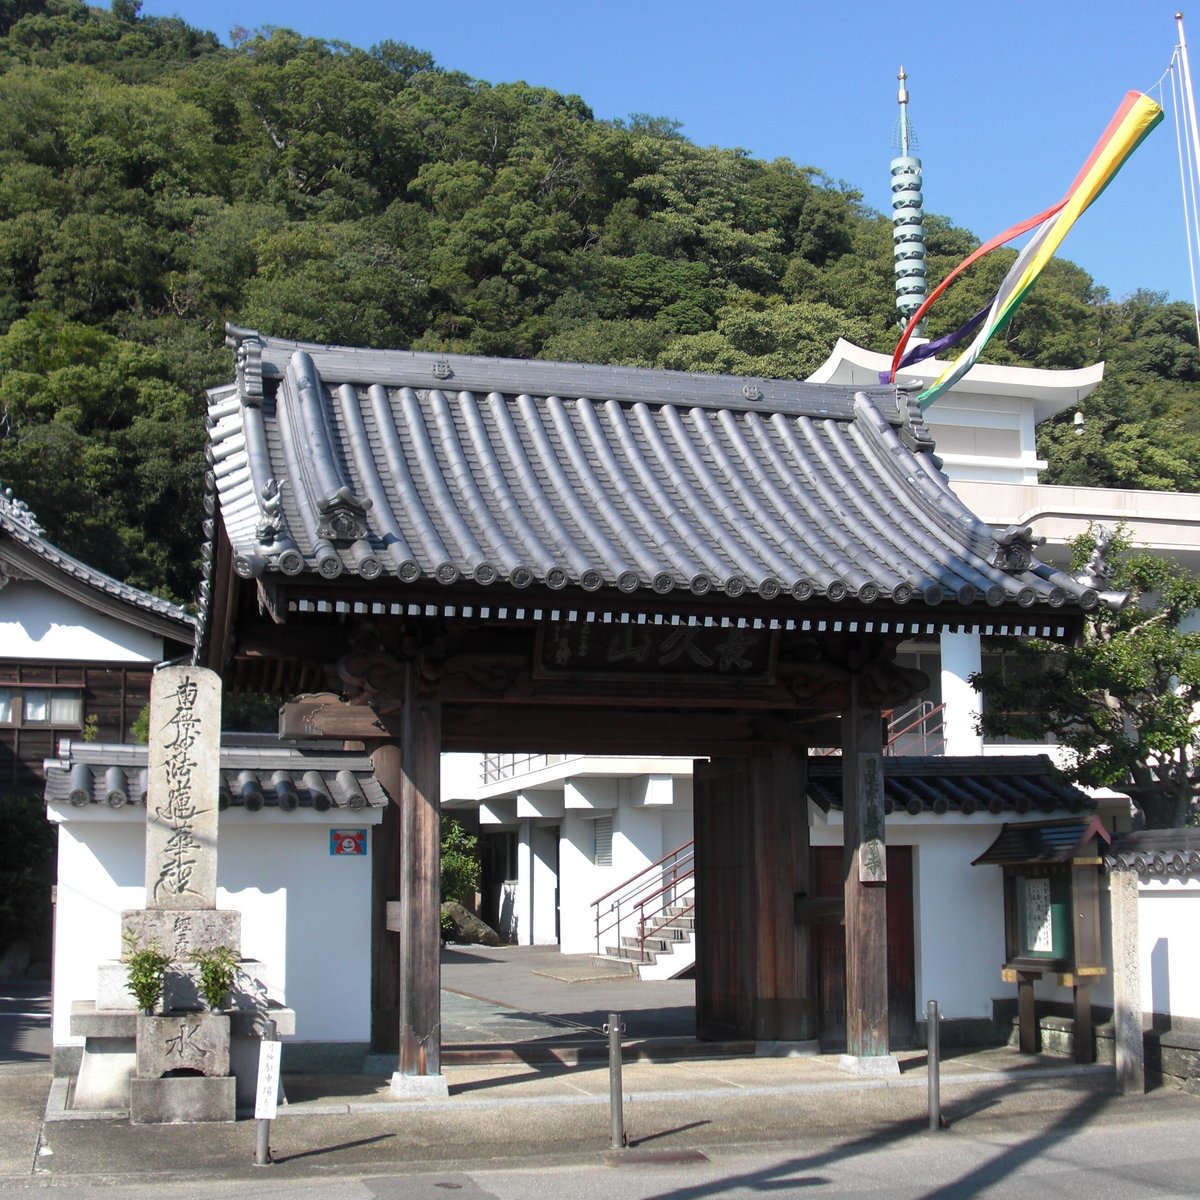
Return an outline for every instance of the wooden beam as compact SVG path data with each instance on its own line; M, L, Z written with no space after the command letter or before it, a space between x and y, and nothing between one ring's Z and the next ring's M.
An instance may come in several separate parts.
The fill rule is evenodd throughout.
M349 703L329 692L285 703L280 709L279 736L287 738L328 738L338 740L370 740L398 733L400 724L398 714L381 715L374 706L368 703Z
M840 735L835 722L814 726L777 713L756 714L725 710L692 713L599 706L584 713L570 708L551 709L512 704L505 707L446 705L443 716L443 749L457 751L610 754L651 754L699 757L742 757L763 752L773 746L793 746L801 743L836 744Z
M846 959L846 1019L848 1055L858 1058L880 1057L889 1055L887 948L886 869L884 834L882 759L882 715L878 707L863 703L860 697L860 678L854 677L851 704L843 716L843 814Z

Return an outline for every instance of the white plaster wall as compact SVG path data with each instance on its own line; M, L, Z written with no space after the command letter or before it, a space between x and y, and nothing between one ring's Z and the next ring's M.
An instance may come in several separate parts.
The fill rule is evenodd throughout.
M559 939L556 928L558 899L556 866L559 847L559 826L532 819L520 819L519 825L517 854L518 872L516 895L517 927L517 943L521 945L538 945L557 944Z
M983 753L983 737L975 730L980 708L980 698L968 681L971 674L981 670L980 638L977 633L942 632L940 638L941 674L941 693L944 706L945 755L979 755Z
M1139 948L1143 1011L1169 1013L1175 1017L1200 1018L1200 955L1197 951L1200 922L1200 880L1143 880L1139 886Z
M557 869L559 830L557 825L547 826L531 824L531 835L533 890L533 901L531 919L532 943L540 945L552 945L558 943L558 882Z
M577 812L568 812L561 823L559 848L560 860L560 948L565 953L592 953L596 951L595 911L590 903L618 881L611 868L597 868L593 861L594 839L593 820Z
M220 815L217 906L242 911L242 956L264 962L271 996L296 1010L296 1041L369 1041L370 1023L370 838L367 856L336 856L329 854L329 829L370 827L379 821L376 812L318 814L305 810L276 818L233 810ZM52 819L60 818L52 1033L54 1045L82 1044L68 1032L71 1002L95 999L98 964L121 956L120 913L144 905L144 810L133 807L116 811L51 812Z
M929 1000L938 1000L941 1012L948 1018L991 1018L993 996L1004 995L1000 976L1004 958L1002 874L997 867L972 867L971 862L993 842L999 829L997 824L972 824L948 814L939 820L942 824L897 828L901 818L894 818L888 831L888 843L914 845L916 1000L919 1015Z
M161 639L78 602L37 582L13 580L0 593L0 646L5 657L28 658L51 661L86 660L101 662L160 662L163 654Z
M120 913L145 903L144 813L140 808L107 813L103 821L68 821L60 824L58 834L58 874L53 973L52 1041L55 1046L83 1045L83 1039L69 1036L70 1007L75 1000L96 1000L98 963L120 957Z
M482 756L477 753L450 752L441 754L440 763L440 799L443 805L472 799L480 788Z
M1039 469L1046 465L1037 458L1033 405L1017 397L985 396L976 394L971 397L972 405L959 407L943 401L926 417L947 475L953 481L961 479L1013 483L1036 483ZM974 445L968 449L965 443L973 432L975 439ZM1012 435L1016 436L1019 449L1013 454ZM1009 434L1008 439L997 435L1002 430ZM945 429L947 433L939 438L939 431Z
M371 829L379 817L343 811L339 814L291 813L277 821L262 821L261 815L235 810L222 814L219 832L218 907L240 908L243 915L243 956L264 962L272 994L296 1011L296 1041L364 1042L370 1039L371 922ZM368 855L346 856L330 854L330 828L368 828Z
M913 846L914 890L914 957L917 1014L921 1016L928 1000L937 1000L944 1018L991 1018L993 998L1008 994L1000 978L1004 957L1002 877L998 867L971 867L971 862L991 844L999 830L999 823L977 815L913 818L896 814L887 819L887 844ZM830 823L818 816L810 832L813 845L842 845L840 813Z

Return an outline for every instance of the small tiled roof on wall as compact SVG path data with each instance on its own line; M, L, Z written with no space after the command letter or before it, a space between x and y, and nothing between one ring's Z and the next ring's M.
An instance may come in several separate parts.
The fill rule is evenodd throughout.
M237 381L209 393L210 502L230 541L235 571L243 578L379 581L381 588L478 585L665 597L679 595L907 607L922 614L941 604L966 607L987 623L997 608L1079 611L1099 603L1096 589L1040 563L1017 531L1002 538L960 503L941 475L921 414L903 391L573 364L322 346L284 341L230 327L230 342L238 348Z
M1141 876L1162 878L1173 877L1200 878L1200 829L1193 828L1143 830L1124 834L1115 839L1105 857L1105 865L1111 871L1133 871Z
M95 609L119 617L160 636L190 645L195 638L196 619L179 606L115 579L64 552L45 539L43 531L29 508L6 489L0 493L0 586L10 578L34 579Z
M991 756L883 757L885 812L920 814L1029 813L1078 812L1094 808L1094 801L1080 790L1060 780L1047 756ZM825 811L842 809L842 774L840 757L810 758L808 768L808 794Z
M1077 857L1082 850L1094 842L1111 843L1111 836L1098 817L1094 815L1085 818L1004 824L997 838L987 850L972 861L972 865L1040 865L1066 862Z
M387 804L387 796L375 778L369 755L300 748L277 744L256 746L222 745L220 768L220 808L277 809L282 811L381 808ZM46 760L45 801L82 808L94 805L120 808L128 804L146 804L147 746L71 742L64 745L62 758Z

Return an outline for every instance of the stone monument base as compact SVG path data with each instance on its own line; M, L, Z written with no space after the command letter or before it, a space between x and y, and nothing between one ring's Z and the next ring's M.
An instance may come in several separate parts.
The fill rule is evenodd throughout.
M129 1084L129 1107L131 1124L157 1124L211 1122L234 1122L236 1118L236 1082L233 1077L179 1076L156 1079L130 1079Z
M856 1056L848 1054L844 1054L839 1057L838 1068L845 1072L862 1077L897 1077L901 1074L898 1059L893 1055Z
M79 1069L71 1095L70 1108L81 1110L118 1110L127 1108L129 1101L129 1083L134 1071L136 1056L136 1038L131 1034L127 1036L114 1035L89 1037L83 1050ZM123 1022L132 1028L132 1021Z
M136 1027L141 1014L133 1010L99 1010L92 1002L75 1002L72 1007L70 1032L85 1039L69 1107L76 1111L125 1110L130 1106L130 1087L136 1064ZM262 1020L268 1017L276 1021L278 1036L292 1036L295 1032L295 1012L288 1008L270 1004L259 1012L231 1010L227 1014L230 1024L229 1071L235 1079L236 1103L242 1112L253 1112L257 1095L257 1070ZM283 1100L282 1083L276 1098Z
M390 1091L393 1096L400 1099L427 1099L448 1098L448 1081L444 1075L406 1075L396 1071L391 1078Z
M819 1041L815 1039L807 1040L777 1041L758 1041L755 1045L755 1056L764 1057L786 1058L815 1056L821 1053Z

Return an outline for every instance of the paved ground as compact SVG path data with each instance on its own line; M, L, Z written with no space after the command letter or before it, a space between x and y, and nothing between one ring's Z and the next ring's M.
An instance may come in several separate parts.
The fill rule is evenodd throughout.
M530 1049L565 1044L607 1044L602 1029L612 1011L621 1013L626 1040L695 1038L694 985L690 980L638 981L618 968L594 962L589 956L561 954L556 946L529 947L453 947L442 950L442 1022L444 1046L454 1051L520 1042Z
M44 982L16 981L0 980L0 1063L43 1061L49 1053L49 1003L48 984Z
M743 1153L825 1164L891 1147L987 1145L1024 1163L1033 1144L1043 1154L1075 1131L1120 1127L1123 1131L1145 1129L1179 1146L1194 1146L1200 1129L1200 1100L1171 1090L1131 1099L1114 1094L1111 1071L999 1050L950 1058L943 1064L942 1095L950 1142L928 1131L926 1062L923 1053L900 1054L902 1074L888 1081L851 1078L829 1056L700 1058L684 1052L692 1020L689 983L648 984L592 977L582 961L565 961L554 951L455 951L450 952L444 973L448 1100L395 1100L389 1093L387 1076L284 1076L290 1102L270 1129L275 1166L254 1169L255 1124L136 1127L123 1120L44 1120L51 1083L46 1067L32 1058L0 1066L0 1192L50 1185L65 1196L73 1189L170 1187L175 1195L212 1181L214 1196L250 1193L215 1190L217 1182L255 1179L279 1194L302 1194L314 1180L425 1179L429 1188L463 1190L457 1176L429 1172L516 1172L531 1195L530 1169L625 1167L646 1169ZM645 1056L623 1066L623 1117L630 1148L613 1151L607 1066L577 1051L599 1046L608 1011L620 1011ZM749 1191L780 1190L780 1179L768 1173L746 1184ZM345 1195L409 1195L399 1184ZM528 1039L506 1047L506 1036L520 1030ZM479 1061L483 1048L506 1061ZM464 1195L484 1195L474 1183Z

